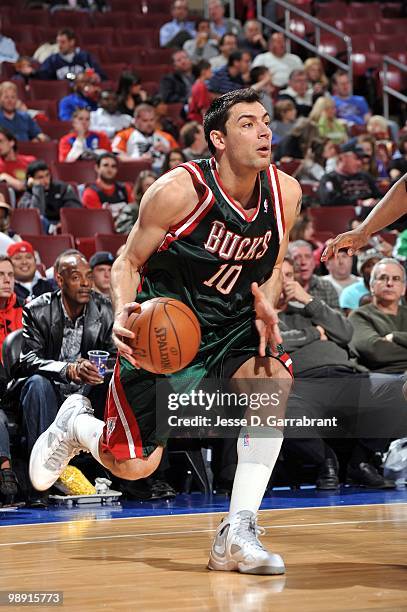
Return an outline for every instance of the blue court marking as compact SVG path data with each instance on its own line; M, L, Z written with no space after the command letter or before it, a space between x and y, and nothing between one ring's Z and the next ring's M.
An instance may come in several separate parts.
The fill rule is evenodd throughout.
M51 506L47 509L37 509L21 508L14 511L10 511L0 508L0 526L38 524L45 523L75 521L89 519L93 520L112 519L126 519L130 518L215 512L228 512L229 498L225 496L216 496L206 497L200 493L178 495L175 499L170 501L144 502L126 501L119 505L104 506L89 504L70 509ZM407 488L383 491L346 486L341 488L339 492L324 492L318 491L313 487L303 487L294 491L287 488L281 488L273 489L271 495L264 498L261 509L288 509L345 506L356 505L407 503Z

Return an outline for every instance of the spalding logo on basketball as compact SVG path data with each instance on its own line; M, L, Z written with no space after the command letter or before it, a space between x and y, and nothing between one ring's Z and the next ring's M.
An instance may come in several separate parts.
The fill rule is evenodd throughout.
M157 374L170 374L186 367L196 355L201 341L201 332L198 320L190 308L178 300L163 297L152 299L142 304L140 313L133 313L128 320L127 327L135 334L135 338L127 341L133 349L135 358L142 368Z

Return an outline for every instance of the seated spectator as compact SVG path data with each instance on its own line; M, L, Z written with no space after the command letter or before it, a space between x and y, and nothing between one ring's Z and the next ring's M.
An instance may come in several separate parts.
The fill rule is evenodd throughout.
M160 95L163 101L167 103L182 103L187 104L191 91L194 80L192 72L192 63L185 51L181 50L175 52L172 56L174 72L168 74L162 77L160 84Z
M13 133L0 125L0 181L5 181L9 187L18 192L24 191L27 166L36 159L29 155L22 155L17 153L17 140Z
M337 70L332 77L333 98L336 105L336 113L337 117L344 120L349 124L363 125L367 122L371 115L366 99L363 96L351 95L351 83L348 75L345 71Z
M193 68L193 73L196 78L191 90L191 96L189 100L188 111L188 120L193 121L203 122L203 117L210 105L211 101L211 97L206 82L212 78L212 69L210 63L206 60L200 60Z
M36 78L48 80L63 80L84 72L87 69L92 68L99 75L102 80L106 80L107 77L94 58L87 52L77 47L77 40L75 32L69 28L63 28L58 31L56 40L58 45L58 52L49 56L40 66Z
M55 287L54 283L43 278L37 269L34 250L31 244L25 240L14 244L8 247L7 254L11 261L13 268L15 281L14 290L19 301L23 304L47 292L53 291Z
M16 398L19 394L24 433L27 441L27 449L30 453L34 443L54 419L61 404L71 394L77 392L88 393L93 405L101 417L107 393L107 384L99 374L97 367L88 360L88 350L107 350L112 355L117 354L112 339L113 314L110 300L99 294L91 291L93 280L89 263L79 251L70 250L60 254L55 263L55 274L59 291L44 294L25 305L23 316L23 341L19 361L13 368L14 378L9 395Z
M208 149L202 124L195 122L189 122L184 125L180 133L184 146L183 153L187 161L195 159L210 158L210 153Z
M229 57L227 64L215 71L215 72L209 81L208 86L209 91L217 96L221 95L228 92L244 88L245 84L243 80L243 71L242 52L238 51L234 51Z
M376 141L386 141L391 142L389 125L387 121L384 116L378 115L371 115L366 124L366 129L367 133L373 136Z
M360 302L363 297L371 295L369 285L371 272L375 264L383 258L380 252L374 249L369 249L358 254L357 269L358 275L362 277L354 283L342 290L339 301L341 307L347 314L360 306Z
M285 87L288 83L289 77L293 70L303 70L303 64L301 59L297 55L286 52L285 36L281 33L273 33L270 37L268 43L268 51L257 55L253 62L252 67L263 65L267 67L271 73L273 84L279 88Z
M273 95L275 90L269 70L264 66L257 66L259 67L252 68L249 75L251 87L260 93L261 98L261 102L268 112L271 119L274 113L273 106Z
M297 240L289 244L288 253L294 264L295 278L304 290L312 296L321 300L328 306L332 308L339 308L339 302L337 293L332 284L322 278L315 275L314 272L316 265L311 244L303 240Z
M320 96L315 102L309 116L310 119L317 124L319 135L322 138L328 138L335 144L342 144L348 140L347 130L344 123L336 118L336 106L334 100L327 96Z
M317 96L324 95L328 90L329 85L329 81L324 71L323 65L319 57L309 57L304 63L304 70L306 74L308 81L313 93L313 96Z
M101 294L110 299L111 297L111 272L112 266L115 260L114 256L109 251L98 251L89 259L89 264L93 274L93 290L96 292Z
M227 33L232 33L238 36L241 32L241 25L239 21L235 19L225 18L225 9L221 0L208 0L208 9L211 31L218 40Z
M22 328L22 305L15 292L15 278L14 269L10 257L6 255L0 255L0 356L3 343L7 335L16 330Z
M27 168L26 181L26 190L21 197L18 204L18 208L36 208L39 210L46 233L55 234L60 228L60 210L65 207L74 208L81 208L82 206L74 189L70 184L53 179L50 168L47 163L41 160L37 160L30 163Z
M336 157L337 153L337 147L328 139L315 139L310 144L309 148L306 153L303 161L298 169L295 173L295 177L300 181L320 181L326 170L327 161Z
M353 261L351 256L350 258L345 251L340 251L337 255L325 263L325 264L330 274L323 276L323 279L330 282L337 292L339 297L345 288L356 283L360 278L351 273Z
M279 100L288 99L292 100L296 106L297 110L297 115L307 117L311 110L313 102L313 93L311 88L309 88L308 81L304 70L296 69L291 72L289 78L288 87L279 91L278 98Z
M150 160L154 171L160 172L163 164L165 155L171 148L170 140L162 133L155 129L156 118L154 106L146 104L141 104L136 109L134 119L134 126L120 132L115 137L112 144L113 152L116 153L121 160L143 159Z
M164 161L162 168L162 174L164 174L168 171L171 170L180 164L187 161L186 157L181 149L173 149L166 153Z
M12 207L6 202L4 197L2 193L0 193L0 254L5 255L9 246L13 244L22 240L20 236L10 229Z
M129 115L119 112L118 107L118 98L116 93L111 90L103 90L100 95L99 103L100 107L96 110L91 111L90 129L106 133L106 134L111 140L118 131L122 130L130 126L132 118Z
M104 153L96 160L96 170L97 178L95 183L87 185L83 193L82 198L83 205L87 208L98 209L107 208L111 211L114 218L118 216L124 206L133 200L133 196L132 187L127 183L123 183L116 180L118 169L118 163L114 154L110 153Z
M307 118L301 116L295 123L289 134L279 141L273 153L273 157L274 161L290 161L293 159L304 159L306 154L312 143L317 137L318 132L315 124Z
M350 142L341 146L341 151L338 157L335 171L330 172L322 177L319 188L319 196L321 204L325 206L348 205L357 205L365 208L366 215L381 197L381 193L376 184L374 178L370 174L361 171L362 165L362 160L366 155L363 149L355 143Z
M33 55L33 59L40 64L44 63L46 59L47 59L52 55L58 53L59 47L57 43L55 37L53 39L40 44L38 48L34 51Z
M229 33L231 34L224 34L221 38L219 42L219 54L214 57L210 59L210 63L213 70L216 70L226 65L231 54L232 53L238 50L238 40L236 35Z
M197 22L195 38L186 41L183 46L183 50L186 52L193 63L197 63L203 60L207 61L218 55L218 48L216 39L210 39L210 30L209 21L206 19L202 19Z
M346 423L353 415L358 419L358 409L363 410L365 402L372 410L380 401L380 407L390 414L393 409L394 394L388 392L390 388L388 381L371 377L367 372L361 372L349 358L348 346L352 336L352 327L347 319L340 313L327 305L324 301L304 290L302 286L294 280L293 264L287 259L282 263L283 289L278 307L281 332L284 344L291 355L296 382L287 404L287 417L301 416L318 417L327 412L344 415ZM297 436L286 438L284 448L286 453L316 465L318 470L316 485L321 489L336 489L339 483L337 458L331 448L319 437L301 438L300 431ZM382 489L395 488L395 483L383 478L374 465L375 452L386 451L389 441L385 439L365 438L358 437L354 442L347 468L347 477L355 484ZM362 433L364 428L359 425L352 434ZM340 428L344 421L339 417Z
M391 179L394 181L398 180L403 174L407 173L407 134L405 133L400 136L398 143L398 150L389 164L388 168Z
M91 131L89 128L90 124L90 114L89 110L82 108L74 111L72 119L72 123L73 131L62 137L59 142L59 162L71 162L83 159L94 159L102 152L111 151L111 144L109 139L104 132Z
M171 4L171 9L172 21L168 22L161 26L159 34L160 46L163 47L175 47L182 48L185 41L194 37L196 33L194 22L188 20L188 4L186 0L173 0Z
M370 281L370 288L373 298L372 302L354 310L349 317L354 329L352 344L358 355L358 360L370 370L387 373L405 373L407 369L407 307L399 302L406 292L406 273L404 268L397 260L390 258L384 258L376 263L372 269Z
M22 81L24 85L24 90L28 91L30 87L30 83L36 72L36 64L32 58L28 56L20 56L14 66L15 70L15 74L11 77L13 81Z
M151 185L155 182L157 178L155 174L148 170L143 170L139 174L134 186L134 201L125 206L115 221L115 227L117 232L127 234L130 232L138 217L140 203L144 194Z
M16 62L18 58L18 54L15 43L12 39L2 34L1 33L3 26L3 19L0 14L0 69L1 71L1 62Z
M33 120L27 112L23 112L17 109L18 102L17 87L12 81L7 81L0 84L0 125L13 133L17 140L26 141L43 141L48 140L48 137L42 133L40 128L37 123Z
M388 174L385 166L379 156L378 150L378 146L374 137L370 134L362 134L357 137L357 145L363 149L366 155L362 160L362 170L377 179L379 176L387 178Z
M117 93L118 97L118 111L123 114L127 114L132 118L136 107L147 100L147 93L142 89L140 77L135 73L128 71L124 71L120 77Z
M274 119L271 124L271 128L273 136L273 144L276 144L291 132L295 124L297 116L297 108L292 100L287 99L278 101L274 106Z
M168 103L164 102L159 94L157 94L150 99L148 103L154 108L155 114L155 130L160 133L169 141L171 148L179 148L178 137L179 139L179 129L178 127L169 114ZM183 111L182 109L179 116L183 115Z
M90 111L95 111L98 107L98 103L100 92L100 76L91 69L88 69L76 76L74 84L74 93L62 98L59 103L59 110L58 115L60 120L67 121L71 120L75 109L84 108Z
M243 51L248 51L253 59L258 55L267 51L267 42L263 36L261 23L253 18L245 22L243 29L244 36L239 39L239 49Z

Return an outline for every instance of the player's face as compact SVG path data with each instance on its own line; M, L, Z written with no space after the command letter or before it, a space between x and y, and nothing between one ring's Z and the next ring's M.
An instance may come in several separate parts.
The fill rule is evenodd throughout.
M300 246L293 249L291 253L294 261L295 277L300 283L308 282L312 275L314 271L315 267L315 263L312 251L310 248L304 246Z
M226 135L218 131L212 131L211 136L215 145L229 160L232 167L244 167L259 171L265 169L270 165L271 157L271 141L272 135L270 127L270 117L261 103L239 103L232 107L226 125Z
M93 277L91 269L87 261L77 256L69 256L61 264L60 273L56 275L56 279L64 297L74 304L83 305L89 302L90 298L93 281Z
M371 291L375 298L384 301L392 303L398 303L401 297L405 294L406 286L401 268L396 264L383 264L376 268L375 277L372 283Z
M15 278L19 281L24 282L28 282L32 280L35 274L36 268L36 264L35 259L33 254L29 252L21 252L17 253L11 258L15 274Z

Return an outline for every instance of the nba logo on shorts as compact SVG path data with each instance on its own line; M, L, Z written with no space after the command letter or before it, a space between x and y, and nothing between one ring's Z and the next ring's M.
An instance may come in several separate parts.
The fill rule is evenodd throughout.
M114 430L116 425L117 417L109 417L106 422L106 427L107 439L108 441L110 437Z

